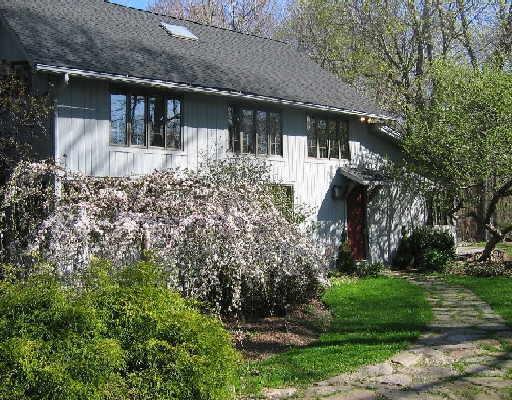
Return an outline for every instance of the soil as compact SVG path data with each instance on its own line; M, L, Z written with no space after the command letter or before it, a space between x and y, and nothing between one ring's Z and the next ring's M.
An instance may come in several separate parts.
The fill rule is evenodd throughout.
M261 360L294 347L305 347L317 340L320 334L328 328L331 320L330 312L318 301L316 300L291 312L286 317L269 317L253 321L234 321L225 323L234 338L236 347L247 359L256 360Z

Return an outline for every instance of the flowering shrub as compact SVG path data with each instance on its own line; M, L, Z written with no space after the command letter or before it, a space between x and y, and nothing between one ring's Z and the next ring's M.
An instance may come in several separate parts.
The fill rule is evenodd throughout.
M33 399L76 400L150 400L221 400L233 398L238 358L232 346L230 337L217 318L202 315L178 294L165 287L158 268L147 262L140 262L121 271L110 271L108 263L96 261L83 281L82 288L66 288L53 275L46 273L34 274L26 280L6 281L0 282L0 398L4 400Z
M287 306L305 302L314 295L323 280L325 263L311 239L298 226L287 220L274 204L266 166L243 158L213 162L196 172L172 170L158 171L142 177L118 178L94 178L67 172L49 164L20 163L5 191L3 234L10 239L3 257L8 261L26 265L29 258L47 260L55 265L63 278L73 280L78 272L86 270L92 256L110 260L119 267L141 259L149 251L155 261L165 267L167 284L184 295L205 302L216 312L265 314L283 312ZM41 182L51 182L50 176L54 176L62 194L54 199L51 184L41 196Z

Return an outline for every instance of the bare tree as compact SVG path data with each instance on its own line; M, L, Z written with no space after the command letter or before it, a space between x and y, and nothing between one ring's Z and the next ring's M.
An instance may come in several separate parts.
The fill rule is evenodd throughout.
M456 60L460 63L467 63L476 68L487 62L492 54L498 54L502 59L504 53L510 52L511 43L512 19L509 0L341 0L334 2L327 0L297 0L288 9L287 24L288 38L294 41L320 63L345 80L361 86L371 95L389 109L399 112L403 110L405 105L421 106L429 98L432 88L428 76L430 66L434 60L439 58ZM494 50L500 48L499 54Z
M181 18L189 19L198 22L230 29L240 32L249 33L267 36L273 36L280 21L279 3L275 0L154 0L149 7L151 11L157 12Z

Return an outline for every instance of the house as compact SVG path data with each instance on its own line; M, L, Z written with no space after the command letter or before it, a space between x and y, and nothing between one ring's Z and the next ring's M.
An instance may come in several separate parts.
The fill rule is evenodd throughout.
M313 210L317 239L332 253L346 231L355 256L360 259L389 260L404 229L425 222L425 210L422 200L387 183L377 171L385 159L396 160L401 157L397 139L384 124L390 118L371 102L287 43L117 5L101 0L0 0L0 58L3 64L28 66L34 89L55 92L56 102L52 142L46 154L69 169L97 176L114 176L146 173L159 168L197 168L203 159L227 157L240 153L263 158L271 165L273 180L287 186L295 203L305 205Z

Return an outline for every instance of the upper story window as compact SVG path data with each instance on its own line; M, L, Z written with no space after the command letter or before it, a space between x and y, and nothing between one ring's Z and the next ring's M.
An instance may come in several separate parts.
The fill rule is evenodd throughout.
M181 133L182 107L181 100L162 96L146 96L118 93L112 93L110 105L111 113L111 120L110 143L116 145L143 147L156 147L176 150L182 147Z
M233 153L264 155L282 155L282 140L281 115L279 112L260 110L247 107L228 106L228 113L229 137L229 148Z
M312 116L307 115L307 122L308 154L309 157L329 159L350 159L348 127L348 121L340 119L335 119Z

